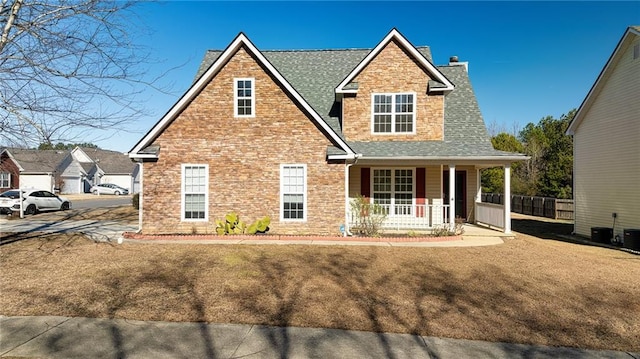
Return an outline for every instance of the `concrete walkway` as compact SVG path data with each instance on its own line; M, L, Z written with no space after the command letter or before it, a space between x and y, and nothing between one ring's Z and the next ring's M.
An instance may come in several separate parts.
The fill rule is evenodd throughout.
M0 317L0 356L38 358L141 358L369 358L440 358L444 359L479 358L571 358L590 359L601 358L640 359L640 353L588 350L574 348L527 345L429 337L406 334L378 333L316 328L278 327L251 325L160 322L59 317Z

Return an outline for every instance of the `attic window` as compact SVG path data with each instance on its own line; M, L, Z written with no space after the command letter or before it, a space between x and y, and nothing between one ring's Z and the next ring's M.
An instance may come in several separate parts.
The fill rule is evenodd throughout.
M234 78L234 117L255 117L254 104L254 99L255 95L254 90L254 78Z
M415 93L392 93L390 94L372 94L372 133L377 134L410 133L415 133Z
M639 58L640 56L640 44L635 44L633 50L633 59L635 60Z

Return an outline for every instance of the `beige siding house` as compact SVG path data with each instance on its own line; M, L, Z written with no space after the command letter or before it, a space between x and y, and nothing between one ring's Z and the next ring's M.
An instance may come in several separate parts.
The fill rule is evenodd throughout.
M622 236L623 229L640 229L640 26L633 26L628 28L580 107L566 133L574 136L574 169L575 233L589 237L591 227L613 227L615 217L614 235Z

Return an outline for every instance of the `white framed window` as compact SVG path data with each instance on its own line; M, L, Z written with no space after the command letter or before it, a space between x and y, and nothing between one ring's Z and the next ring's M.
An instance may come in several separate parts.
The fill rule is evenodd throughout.
M0 188L10 188L11 186L11 174L7 172L3 172L1 173L0 174Z
M208 195L209 169L207 164L182 164L182 189L181 212L181 219L184 221L208 221Z
M255 117L255 79L253 78L234 78L234 113L235 117Z
M306 221L307 217L307 168L305 164L282 164L280 168L280 221Z
M413 211L415 194L415 169L410 168L394 169L373 169L372 184L373 203L379 204L386 210L389 215L412 215Z
M371 131L375 134L415 133L415 125L416 93L372 93L372 114Z

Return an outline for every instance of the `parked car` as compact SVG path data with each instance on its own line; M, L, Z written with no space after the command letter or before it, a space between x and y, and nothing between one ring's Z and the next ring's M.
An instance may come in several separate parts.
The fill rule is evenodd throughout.
M123 194L125 195L129 194L129 190L114 184L105 183L101 184L95 185L91 187L90 192L94 194L102 194L119 195Z
M25 214L32 215L42 211L67 210L71 208L71 203L68 199L56 195L46 190L31 189L27 190L23 190L23 209ZM20 209L20 197L19 190L15 189L13 190L9 190L0 194L0 213L4 214L19 213Z

